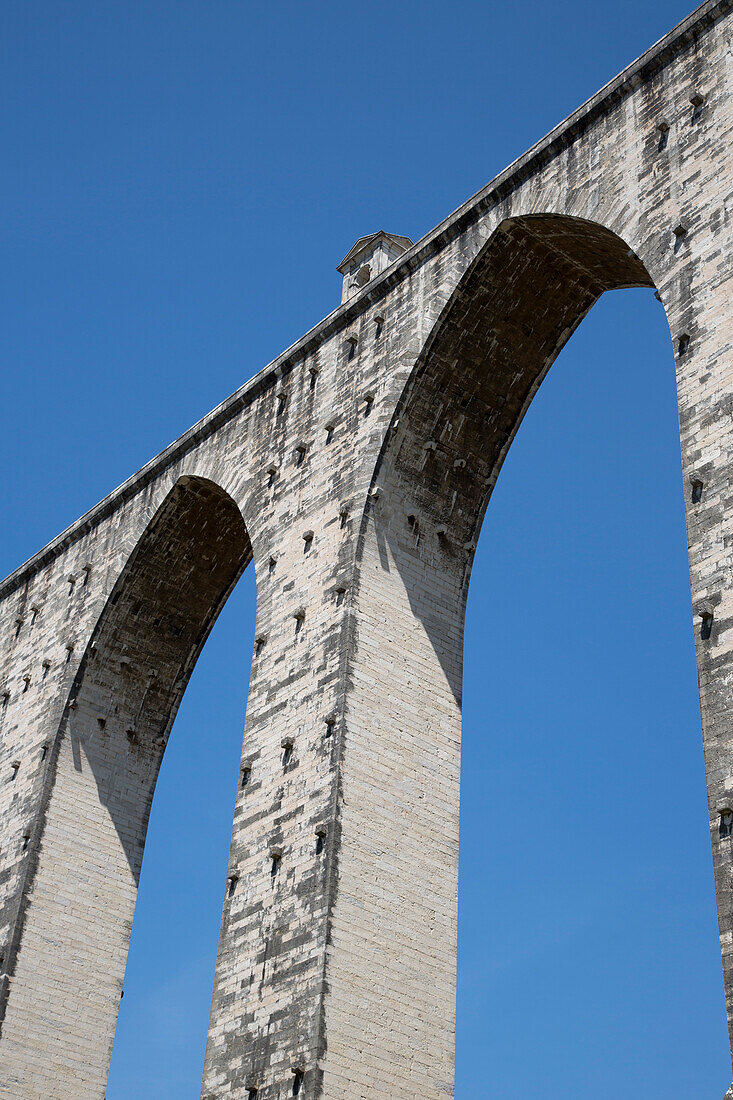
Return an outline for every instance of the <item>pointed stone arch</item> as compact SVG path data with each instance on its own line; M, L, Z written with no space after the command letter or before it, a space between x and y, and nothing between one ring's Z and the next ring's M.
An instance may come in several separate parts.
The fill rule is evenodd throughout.
M239 507L223 489L205 477L179 477L146 527L103 608L78 669L51 752L46 804L35 846L20 932L26 937L24 950L18 954L9 1000L13 1010L5 1030L5 1078L27 1095L27 1034L46 1031L52 1059L73 1063L78 1096L103 1095L112 1047L149 816L159 769L176 712L201 649L220 611L252 556L250 541Z
M294 1085L310 1100L348 1095L441 1099L452 1092L456 922L461 651L465 591L483 508L520 419L550 363L600 293L615 286L656 284L674 335L687 520L704 744L726 994L733 1035L733 894L730 889L730 838L720 834L733 786L730 686L733 681L733 561L730 550L731 356L733 337L730 194L733 119L729 61L733 0L706 0L702 7L414 246L373 277L276 360L0 584L4 652L0 682L0 762L9 780L0 786L0 990L13 989L1 1039L0 1090L14 1097L102 1095L107 1052L98 1050L96 1013L113 1020L118 986L105 975L91 1008L79 994L85 952L75 954L74 885L60 880L54 906L42 892L55 821L77 821L92 838L97 824L84 802L62 803L76 780L68 717L81 724L87 702L77 663L116 584L119 565L177 471L217 472L243 509L258 571L257 657L250 687L244 764L255 780L237 795L230 862L239 886L224 907L202 1094L275 1100ZM109 892L134 893L134 874L115 826L107 827L123 878L89 908L89 948L100 953ZM156 674L142 699L153 662L150 653L124 753L152 752L144 722L162 691ZM193 661L213 613L179 635L176 669ZM93 770L86 767L88 806L103 807ZM38 1008L49 988L55 1008L49 1017ZM68 1020L57 1011L68 978ZM269 867L277 851L280 869L274 891ZM175 677L168 686L171 714L178 698ZM160 710L149 732L166 736ZM64 761L43 753L57 739ZM90 1038L74 1031L92 1015ZM91 582L69 586L89 566Z
M399 398L376 465L373 482L382 502L375 521L383 535L415 560L455 575L458 599L464 611L470 571L483 517L507 451L533 398L556 357L605 290L655 286L643 262L621 237L604 226L576 216L553 214L522 215L506 219L496 229L463 276L433 328ZM446 626L441 607L436 637L436 652L444 652L440 637ZM460 682L454 682L454 693L460 697Z
M600 225L575 217L550 214L517 217L501 222L463 276L432 329L397 402L374 472L359 536L353 650L350 663L349 740L370 750L344 756L340 903L333 917L333 942L343 943L356 926L363 944L379 943L383 971L400 975L401 1000L381 1038L380 1056L393 1066L401 1060L406 1080L411 1072L398 1024L409 1030L415 1048L431 1050L432 1089L448 1089L453 1071L463 633L468 584L481 522L505 456L531 400L558 354L604 290L654 285L642 261L619 236ZM335 1013L330 1036L337 1051L346 1045L347 1028L368 1030L368 1019L386 1012L381 988L366 968L358 975L334 952L328 975L334 1005L344 1002L347 988L354 1006L348 1019ZM363 844L358 825L368 817L373 842ZM380 854L382 875L374 875L375 848Z

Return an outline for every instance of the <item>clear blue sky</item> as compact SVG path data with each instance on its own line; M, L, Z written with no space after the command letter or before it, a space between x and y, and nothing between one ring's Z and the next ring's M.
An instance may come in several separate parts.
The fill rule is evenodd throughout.
M335 266L358 236L381 227L416 240L688 13L688 0L453 2L292 3L4 0L0 13L2 295L1 512L3 520L0 573L8 573L332 309L341 294ZM664 313L649 291L607 295L583 324L545 382L508 457L484 525L470 592L466 653L456 1097L460 1100L692 1100L718 1100L730 1083L694 665L672 352ZM184 700L156 793L107 1100L194 1100L198 1097L253 632L255 583L246 575L219 619Z

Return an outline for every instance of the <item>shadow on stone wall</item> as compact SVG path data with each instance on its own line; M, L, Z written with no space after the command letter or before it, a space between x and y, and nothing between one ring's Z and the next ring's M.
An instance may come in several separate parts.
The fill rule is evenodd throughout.
M533 215L507 219L499 226L466 273L435 326L400 399L373 478L378 497L365 522L373 524L383 570L398 569L416 618L422 623L460 706L463 626L470 573L483 517L506 453L544 376L579 324L605 290L654 286L641 260L618 235L597 224L564 215Z
M147 826L157 777L172 723L199 653L221 609L251 557L251 546L241 514L233 499L213 483L201 478L180 478L149 525L112 592L85 653L69 703L62 736L70 738L74 771L92 771L99 797L115 827L136 882L139 878Z

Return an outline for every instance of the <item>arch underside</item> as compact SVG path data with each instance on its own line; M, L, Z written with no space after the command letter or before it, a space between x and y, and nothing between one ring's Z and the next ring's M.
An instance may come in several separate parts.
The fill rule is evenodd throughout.
M183 694L199 654L221 608L251 558L250 543L239 509L225 492L204 478L183 478L178 481L147 528L111 596L94 633L79 674L79 684L69 722L69 732L76 767L81 766L80 748L94 775L101 802L109 808L133 875L138 879L145 833L157 777L167 739ZM122 794L124 788L135 792L131 800Z
M470 570L483 516L506 454L531 401L552 363L598 298L607 290L654 285L641 260L618 235L595 223L563 215L529 215L504 221L486 244L444 310L405 389L383 449L376 475L391 510L399 501L400 515L385 525L384 537L395 544L396 562L404 555L422 562L430 552L421 543L423 533L439 548L428 565L456 575L456 594L465 608ZM444 625L427 603L421 605L420 586L408 586L416 591L411 606L425 626L439 655L445 651ZM452 658L443 663L456 699L461 698L460 672Z

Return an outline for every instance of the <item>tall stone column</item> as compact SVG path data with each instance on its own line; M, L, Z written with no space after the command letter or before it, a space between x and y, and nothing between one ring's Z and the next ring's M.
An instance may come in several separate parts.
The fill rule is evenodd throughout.
M337 890L334 900L325 1003L327 1054L324 1067L324 1098L389 1096L393 1100L442 1100L453 1095L454 1060L462 653L466 551L452 552L434 529L422 530L397 493L372 497L363 522L360 562L349 648L348 689L345 702Z
M205 1099L256 1097L261 1100L293 1095L314 1097L320 1093L324 1043L323 1005L329 912L339 885L339 763L344 737L344 692L342 642L348 625L353 569L339 559L350 550L353 520L332 500L330 509L293 527L272 548L264 541L256 549L258 605L254 655L202 1090Z
M671 319L677 362L679 406L693 616L718 913L729 1031L733 1045L733 541L731 535L731 510L733 506L733 369L730 362L733 345L733 312L729 306L733 289L726 271L701 260L691 265L677 290L678 302Z
M458 823L463 560L446 560L439 550L421 559L401 508L390 518L390 502L374 493L361 519L335 513L309 549L287 542L287 561L263 555L258 571L259 608L251 689L202 1095L208 1100L225 1096L267 1099L292 1095L333 1098L387 1096L394 1100L442 1100L453 1093L458 845ZM349 543L359 534L359 563L335 575L328 565L339 542ZM278 569L292 577L298 551L297 582L285 592L278 583Z

